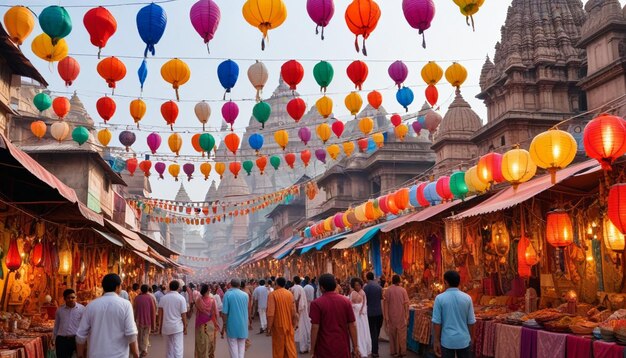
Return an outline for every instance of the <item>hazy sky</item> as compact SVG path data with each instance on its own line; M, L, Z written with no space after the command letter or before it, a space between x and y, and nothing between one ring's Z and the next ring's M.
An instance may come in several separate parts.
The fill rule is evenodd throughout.
M351 117L343 105L343 98L354 87L346 75L346 68L351 61L358 59L365 61L369 67L369 76L364 86L363 98L371 88L381 91L384 98L383 106L390 112L404 112L395 99L395 88L387 73L388 64L396 60L404 60L409 67L409 77L406 84L413 88L416 98L410 110L416 112L424 101L424 85L419 74L424 62L435 59L444 69L456 60L467 68L469 76L461 91L485 123L486 110L482 102L473 98L479 91L479 74L486 55L493 57L494 46L500 38L500 28L504 22L511 0L487 0L475 17L476 31L472 32L452 0L436 0L437 12L431 27L426 33L427 48L423 50L421 36L407 24L402 12L401 0L378 0L382 13L378 26L367 41L368 57L355 53L354 36L348 29L344 19L345 10L350 0L335 0L336 14L325 31L325 41L315 35L315 25L308 17L304 0L284 0L289 16L280 27L270 32L265 51L260 48L261 33L245 21L241 12L244 0L215 0L221 9L221 21L208 55L205 45L190 23L189 11L195 0L179 0L162 4L169 18L163 39L156 45L156 58L148 57L149 72L143 95L148 107L147 114L140 124L158 126L164 141L159 152L169 153L165 123L160 114L160 103L175 98L173 89L160 77L160 67L167 59L175 57L185 58L192 72L190 81L180 89L180 113L176 126L184 137L183 154L195 154L189 141L193 133L201 132L201 127L193 112L195 102L204 99L209 100L213 112L209 127L220 128L222 121L221 111L223 90L217 79L217 65L229 57L240 65L239 80L232 93L232 99L238 101L241 111L234 127L240 133L249 120L255 92L246 75L248 67L257 59L264 61L271 75L263 93L269 97L277 84L281 64L290 59L299 59L305 69L305 77L298 90L310 107L321 95L312 74L313 65L321 59L331 62L335 70L335 78L328 90L335 103L335 115L345 122ZM82 21L84 13L90 8L99 5L107 6L118 22L117 31L102 52L103 56L119 55L128 68L126 78L118 83L114 98L117 103L117 112L110 124L128 124L129 129L135 129L128 111L128 103L139 94L139 83L136 72L141 62L141 58L129 58L124 56L142 57L145 46L138 35L135 18L137 12L143 5L111 6L137 0L71 1L54 1L67 8L73 20L73 30L66 39L72 56L80 62L82 72L73 85L66 89L55 68L32 54L30 47L31 40L42 31L38 24L21 49L50 83L49 87L53 92L77 91L96 123L103 124L95 108L96 99L110 92L105 82L97 73L97 49L90 42ZM151 180L154 198L173 198L179 185L170 178L158 181L154 175ZM193 200L202 200L210 183L198 178L183 182ZM452 97L453 89L444 79L438 86L443 114ZM137 141L133 147L138 153L147 150L145 138L152 131L147 129L137 133ZM38 13L49 3L41 0L20 2ZM111 145L119 145L116 131ZM7 8L0 8L3 15Z

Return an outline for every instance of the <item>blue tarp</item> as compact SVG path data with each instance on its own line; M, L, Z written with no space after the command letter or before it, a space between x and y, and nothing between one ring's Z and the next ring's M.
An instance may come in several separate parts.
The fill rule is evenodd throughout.
M319 251L320 250L326 245L333 242L340 240L346 237L346 235L350 232L345 232L340 234L339 234L323 239L300 248L300 255L301 255L315 249Z
M350 246L352 248L360 246L366 244L380 232L381 227L374 227L365 233L360 239Z

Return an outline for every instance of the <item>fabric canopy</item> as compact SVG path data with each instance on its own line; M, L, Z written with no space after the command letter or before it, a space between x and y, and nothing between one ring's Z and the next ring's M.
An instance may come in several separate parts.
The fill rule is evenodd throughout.
M304 245L297 247L297 250L300 250L300 255L304 254L314 249L319 251L328 244L345 238L347 233L343 233L335 235L322 239L315 242Z
M123 243L121 238L119 236L109 233L108 233L95 229L91 229L98 234L101 237L113 244L120 247L123 247Z
M280 260L284 258L289 255L295 246L303 240L303 238L298 236L294 236L290 242L282 248L273 254L273 257L278 260Z
M381 228L381 231L385 233L389 232L411 222L421 222L429 219L463 202L466 202L474 198L474 196L467 198L464 201L460 200L456 200L425 208L415 213L404 216L387 223L384 227Z
M354 244L370 232L376 230L371 235L368 240L369 241L378 231L382 227L387 223L381 223L370 227L366 228L350 234L346 235L344 239L334 246L332 249L346 249L352 247L356 247ZM361 245L356 245L359 246Z
M136 250L133 250L134 253L145 260L161 268L163 268L165 267L151 257L143 253Z
M106 219L105 218L106 226L118 232L127 244L137 251L144 252L148 252L148 244L143 241L136 233L110 220Z

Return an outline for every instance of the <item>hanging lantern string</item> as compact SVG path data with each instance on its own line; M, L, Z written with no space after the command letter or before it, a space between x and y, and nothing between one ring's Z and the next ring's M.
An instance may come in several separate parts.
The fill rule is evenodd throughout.
M156 1L138 2L121 3L105 4L100 3L88 5L87 4L75 5L63 5L64 8L92 8L101 6L104 7L118 7L133 6L148 5L152 3L158 4L162 4L176 2L183 0L154 0ZM28 6L30 8L42 8L50 6L50 4L33 4ZM13 7L19 5L0 5L0 7L4 7L8 8Z

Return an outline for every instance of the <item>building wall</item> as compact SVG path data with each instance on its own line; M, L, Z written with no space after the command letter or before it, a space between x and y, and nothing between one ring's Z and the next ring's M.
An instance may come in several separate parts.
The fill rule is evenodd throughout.
M4 135L8 135L7 131L8 127L8 112L2 107L6 107L10 108L11 88L11 83L12 75L7 63L4 58L0 58L0 123L0 133L3 133Z

